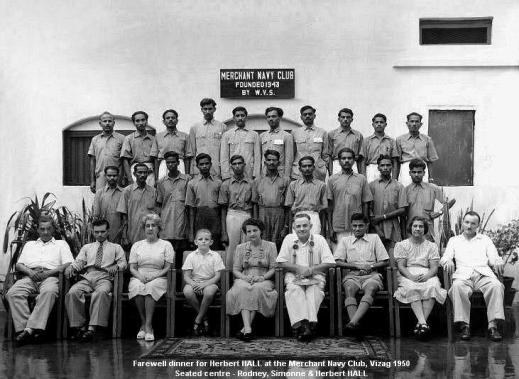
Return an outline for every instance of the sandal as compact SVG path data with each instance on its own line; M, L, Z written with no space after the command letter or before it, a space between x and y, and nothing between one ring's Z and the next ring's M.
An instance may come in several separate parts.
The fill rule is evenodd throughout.
M419 323L417 323L413 331L413 334L416 336L420 333L421 329L421 324Z
M140 329L136 337L139 340L144 339L146 334L146 332L142 329Z
M193 329L193 334L196 336L201 336L203 333L203 327L200 323L194 322Z

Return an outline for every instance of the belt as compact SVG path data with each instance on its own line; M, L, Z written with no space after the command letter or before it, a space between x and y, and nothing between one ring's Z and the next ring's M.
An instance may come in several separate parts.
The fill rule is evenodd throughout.
M52 270L47 268L46 268L38 266L38 267L29 268L32 270L35 271L47 271Z
M283 205L268 206L260 205L258 206L261 208L278 208L283 209Z

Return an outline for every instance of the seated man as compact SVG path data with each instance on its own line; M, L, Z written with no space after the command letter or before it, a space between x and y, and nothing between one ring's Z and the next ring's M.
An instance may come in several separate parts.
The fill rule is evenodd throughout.
M493 341L501 341L502 337L497 328L497 320L504 320L503 300L504 296L504 286L497 278L492 269L499 275L502 275L504 266L503 262L490 238L477 232L480 221L480 215L473 211L468 211L463 218L463 233L450 239L440 263L450 275L454 270L454 258L456 262L456 270L453 275L453 282L449 292L454 308L454 322L461 322L461 339L466 340L470 339L470 297L474 290L480 290L483 294L487 307L488 331L489 338Z
M312 226L309 215L302 213L294 215L293 227L295 233L287 235L283 241L281 249L276 261L286 270L285 279L286 289L285 296L290 322L298 341L308 341L312 339L317 325L317 314L324 297L324 289L326 281L325 272L335 264L333 257L325 238L320 235L310 233Z
M97 326L107 327L112 296L113 277L118 270L126 267L125 253L120 245L109 242L107 238L109 231L109 224L107 220L102 219L92 222L93 232L96 242L83 246L75 260L65 271L65 275L70 278L76 273L81 273L82 279L73 285L65 297L65 305L70 325L76 331L71 335L71 339L89 341L93 339ZM89 311L90 318L87 329L85 314L85 293L92 293Z
M41 216L38 222L38 233L39 237L37 241L30 241L25 244L16 265L16 270L25 276L21 279L15 282L6 295L12 315L15 330L18 334L15 341L19 344L28 343L31 339L38 340L46 326L48 318L59 292L57 274L69 265L73 260L69 246L65 241L53 239L54 230L53 219L47 216ZM29 294L39 293L33 312L29 310L28 300Z
M334 253L334 257L338 266L349 270L342 283L345 291L345 306L350 320L345 327L345 331L350 334L354 334L358 332L359 326L359 322L372 304L376 292L383 289L382 277L376 270L380 268L386 267L388 264L389 257L378 234L366 234L369 223L368 219L361 213L354 213L351 217L351 224L353 235L344 237L340 240ZM361 289L365 292L358 305L355 297L357 293Z

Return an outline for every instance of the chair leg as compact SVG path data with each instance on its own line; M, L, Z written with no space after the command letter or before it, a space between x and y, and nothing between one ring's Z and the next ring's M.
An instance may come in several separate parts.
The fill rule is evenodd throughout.
M394 300L390 292L388 295L389 320L389 325L390 337L394 337L395 335L395 322L394 318L395 314L394 304Z
M453 312L451 300L448 296L445 305L446 303L446 307L447 327L447 331L449 343L454 341L454 332L453 327L454 329L453 316Z
M400 304L397 299L397 301L395 301L395 312L394 310L395 319L394 323L395 327L395 334L397 338L400 338L401 336L401 327L400 312L400 308L401 310Z
M12 319L12 315L9 307L7 310L7 336L8 340L13 340L14 338L14 324Z

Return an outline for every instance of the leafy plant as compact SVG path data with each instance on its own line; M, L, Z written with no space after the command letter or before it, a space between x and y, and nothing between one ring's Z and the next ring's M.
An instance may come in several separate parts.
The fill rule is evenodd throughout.
M486 233L492 240L497 249L499 254L503 258L504 264L508 263L515 264L518 260L518 254L516 250L519 246L519 220L515 219L505 225L502 225L495 230L491 230Z

